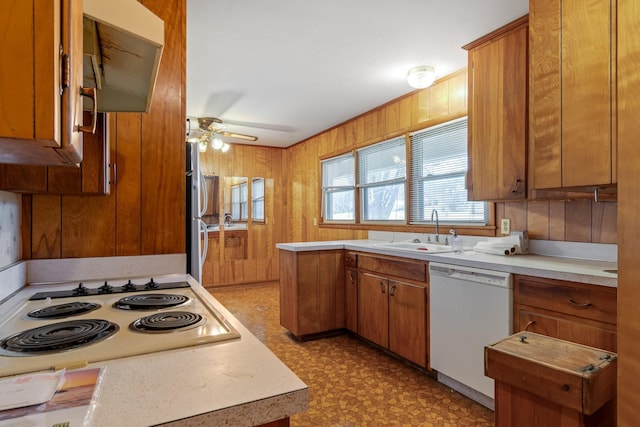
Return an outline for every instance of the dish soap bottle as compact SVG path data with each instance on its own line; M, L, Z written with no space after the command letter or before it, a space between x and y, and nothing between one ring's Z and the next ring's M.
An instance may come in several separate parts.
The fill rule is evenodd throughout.
M453 229L451 229L449 233L452 235L452 247L455 253L462 253L463 251L463 245L462 238L456 234L458 233Z

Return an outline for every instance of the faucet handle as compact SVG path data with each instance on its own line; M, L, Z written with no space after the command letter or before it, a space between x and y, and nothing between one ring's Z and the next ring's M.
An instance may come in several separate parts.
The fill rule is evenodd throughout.
M449 231L449 235L450 233L453 237L457 237L457 231L456 233L455 229L450 229Z

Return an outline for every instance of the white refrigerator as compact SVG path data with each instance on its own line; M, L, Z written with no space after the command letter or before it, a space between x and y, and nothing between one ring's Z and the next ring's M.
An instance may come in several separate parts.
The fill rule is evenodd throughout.
M200 165L200 156L197 143L186 142L186 209L187 213L186 218L186 233L187 273L191 274L198 282L202 282L202 269L207 252L208 244L208 235L207 226L202 217L206 211L208 202L206 183Z

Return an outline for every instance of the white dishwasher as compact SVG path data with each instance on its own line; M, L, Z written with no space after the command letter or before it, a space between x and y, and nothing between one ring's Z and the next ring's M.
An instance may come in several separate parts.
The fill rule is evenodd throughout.
M510 273L437 263L429 263L430 283L429 287L430 301L430 366L438 372L438 380L493 410L494 380L484 375L484 347L500 340L512 334L512 279Z

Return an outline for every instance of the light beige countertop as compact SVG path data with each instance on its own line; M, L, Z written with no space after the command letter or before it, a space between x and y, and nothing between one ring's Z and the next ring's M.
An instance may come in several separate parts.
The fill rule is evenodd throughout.
M253 426L288 417L308 409L308 387L216 300L205 290L193 286L194 291L211 302L242 335L239 339L93 364L88 366L107 366L100 397L94 415L94 426L135 426L163 424L174 426Z
M417 259L433 262L465 266L532 276L613 287L617 287L617 274L606 271L617 269L617 263L613 262L553 256L530 254L507 256L485 254L474 252L469 246L462 254L450 253L429 254L425 252L398 250L380 246L381 240L344 240L340 241L285 243L280 243L275 246L279 249L290 251L310 251L344 249Z
M92 419L94 426L141 426L160 425L183 426L254 426L285 418L308 409L308 387L239 321L191 277L184 274L177 274L174 278L190 282L193 291L216 309L240 334L241 338L92 363L87 367L106 367ZM22 305L34 292L31 286L25 286L0 305L0 325L16 307Z

